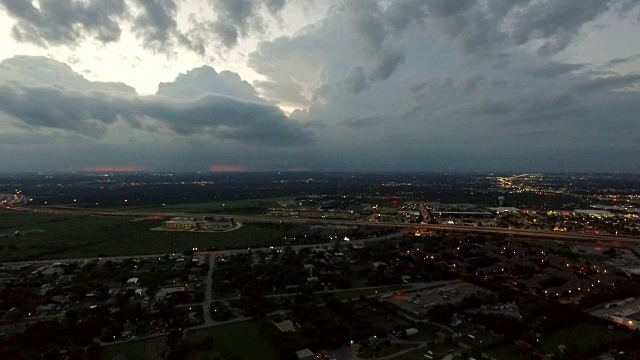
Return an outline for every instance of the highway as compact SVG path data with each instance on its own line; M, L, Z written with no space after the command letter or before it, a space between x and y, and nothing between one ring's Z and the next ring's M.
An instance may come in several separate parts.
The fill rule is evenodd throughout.
M281 223L300 224L325 224L340 225L406 228L457 233L496 235L502 235L540 239L574 241L593 242L602 244L606 243L636 246L640 245L640 237L616 235L559 232L522 229L502 228L456 225L424 224L346 220L285 217L275 217L259 215L214 214L218 216L229 216L243 222ZM153 217L161 219L175 217L191 217L198 216L197 214L157 212L95 210L72 207L53 207L31 206L29 207L5 207L7 210L63 214L75 214L93 216L122 217Z

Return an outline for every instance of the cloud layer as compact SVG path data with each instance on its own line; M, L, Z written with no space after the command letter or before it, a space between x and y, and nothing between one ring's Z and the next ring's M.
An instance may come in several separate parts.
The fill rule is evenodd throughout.
M0 110L12 117L21 125L40 128L60 129L95 138L102 138L110 125L122 120L135 128L145 127L151 131L161 131L167 129L178 135L208 134L213 139L229 139L244 144L271 146L287 146L307 144L313 141L312 135L298 123L289 120L278 108L268 104L258 97L249 84L241 81L237 74L228 72L218 75L213 68L203 67L179 76L174 83L161 83L157 96L138 97L132 89L116 84L93 83L76 74L67 66L45 58L20 57L9 59L1 64L0 79L18 76L18 81L13 81L0 85ZM31 83L31 68L44 73L55 74L57 80L45 86L40 83ZM21 72L26 75L20 79Z
M74 168L107 166L189 170L210 169L259 170L299 168L329 170L635 171L640 167L638 135L640 131L640 45L633 40L640 27L640 1L630 0L345 0L341 1L275 0L112 0L106 1L38 0L31 3L0 0L0 11L9 17L8 33L16 42L34 44L51 57L14 55L0 62L0 152L8 149L17 154L0 165L21 167L18 159L25 159L35 168L49 164L78 163ZM127 83L90 81L81 74L98 74L102 69L63 63L60 54L81 55L84 48L99 49L132 41L172 67L172 81L149 78L158 92L144 97ZM235 73L218 64L233 56ZM47 164L39 160L43 154L55 154ZM201 59L195 66L182 58ZM140 72L146 67L145 59L138 62Z

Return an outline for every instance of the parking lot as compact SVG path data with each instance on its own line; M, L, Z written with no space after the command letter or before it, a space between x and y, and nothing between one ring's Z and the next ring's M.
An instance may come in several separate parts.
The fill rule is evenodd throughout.
M460 302L466 296L483 292L490 293L490 291L468 283L457 283L459 284L445 286L414 292L406 293L398 292L384 299L390 302L413 314L420 315L425 314L432 306L443 304L455 304Z

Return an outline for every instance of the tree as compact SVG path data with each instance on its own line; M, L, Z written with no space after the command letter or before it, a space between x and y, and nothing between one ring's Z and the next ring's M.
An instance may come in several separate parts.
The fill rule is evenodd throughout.
M178 343L183 337L183 332L178 330L173 330L167 335L166 344L170 347L172 347Z

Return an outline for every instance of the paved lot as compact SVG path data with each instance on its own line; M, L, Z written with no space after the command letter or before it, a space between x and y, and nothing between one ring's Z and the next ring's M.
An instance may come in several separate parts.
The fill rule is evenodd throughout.
M593 316L601 317L605 318L609 316L622 316L632 318L632 316L640 312L640 299L634 299L634 300L626 302L624 300L620 300L609 302L609 308L603 307L599 309L595 310L589 313ZM620 305L616 304L620 302Z
M490 293L490 291L468 283L460 283L452 285L444 286L431 289L407 293L397 293L385 300L388 301L414 314L425 314L431 306L443 304L455 304L460 302L465 296L482 292Z

